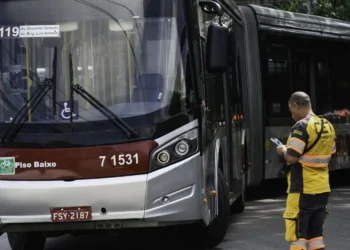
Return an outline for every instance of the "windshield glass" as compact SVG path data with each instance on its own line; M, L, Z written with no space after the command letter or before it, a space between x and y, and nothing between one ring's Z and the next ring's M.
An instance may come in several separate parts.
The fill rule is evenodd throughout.
M17 1L0 2L0 123L7 124L11 121L40 85L45 78L54 80L55 85L41 101L35 109L33 107L26 112L25 124L38 125L59 123L68 126L84 126L85 131L97 130L99 122L107 122L107 118L99 111L77 93L71 94L71 84L78 84L119 117L123 119L143 117L140 121L134 119L134 126L143 126L145 120L155 123L164 120L185 110L185 99L186 95L185 78L187 51L182 1L172 0L24 0ZM24 129L25 133L40 133L34 129ZM87 123L96 125L86 128ZM71 55L72 64L68 63ZM72 113L73 119L69 119Z

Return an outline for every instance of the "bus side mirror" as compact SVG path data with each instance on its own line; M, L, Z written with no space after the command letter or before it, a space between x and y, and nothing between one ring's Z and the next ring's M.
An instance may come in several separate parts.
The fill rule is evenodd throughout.
M209 14L215 14L221 16L223 15L223 11L220 4L215 1L211 0L200 0L199 3L199 5L203 11Z
M209 26L207 36L207 49L206 54L207 58L206 59L207 71L210 73L222 73L226 71L228 57L227 52L228 54L228 44L229 32L227 27L214 23Z

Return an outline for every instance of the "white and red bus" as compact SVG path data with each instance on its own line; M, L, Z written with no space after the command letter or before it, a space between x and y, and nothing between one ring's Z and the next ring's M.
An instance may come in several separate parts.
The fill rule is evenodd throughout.
M219 244L227 232L229 211L242 212L244 208L246 180L245 169L246 164L244 120L240 97L240 83L237 73L238 51L234 41L236 31L233 26L242 22L235 5L227 2L221 6L213 1L179 0L18 0L14 1L0 1L0 96L0 232L6 233L13 250L43 250L47 238L71 233L134 228L195 224L198 245L213 247Z

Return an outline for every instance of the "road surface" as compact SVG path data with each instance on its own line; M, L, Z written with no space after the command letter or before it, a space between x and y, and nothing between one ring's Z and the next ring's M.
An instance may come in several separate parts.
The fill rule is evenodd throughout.
M266 195L262 197L256 197L252 200L248 201L244 213L232 216L228 233L225 240L215 249L228 250L243 250L247 249L274 250L289 249L287 244L284 240L284 223L281 216L284 210L285 202L284 186L269 187L273 190L278 190L277 195ZM344 184L333 188L328 209L330 214L325 225L325 238L327 250L344 250L349 249L350 243L350 186ZM132 249L134 243L142 243L142 249L147 246L148 249L152 249L152 245L160 238L158 233L153 233L151 239L146 243L141 238L137 237L132 243L128 242L120 243L115 236L91 236L77 237L65 236L54 239L49 239L45 250L73 250L80 249L90 250L102 249L106 250L123 249ZM10 250L5 234L0 239L0 250ZM161 244L161 249L170 249L172 242L170 238ZM266 191L271 194L271 189Z

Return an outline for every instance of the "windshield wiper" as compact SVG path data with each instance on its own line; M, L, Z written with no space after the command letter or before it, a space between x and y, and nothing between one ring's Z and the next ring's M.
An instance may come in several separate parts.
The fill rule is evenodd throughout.
M137 135L137 132L129 125L121 119L116 115L97 99L84 89L81 85L77 84L73 84L73 66L71 53L69 57L70 79L71 77L70 87L71 91L70 96L70 103L71 107L70 112L71 112L70 117L72 123L72 118L73 108L74 104L73 103L74 100L73 91L75 92L81 96L95 108L126 134L128 138L132 137Z
M7 130L2 137L0 142L2 145L11 143L25 123L26 116L29 110L34 111L49 91L55 87L56 83L56 74L57 48L56 46L54 51L53 68L53 74L51 78L45 78L43 82L38 87L27 101L19 111L13 119Z
M124 132L127 136L129 138L137 135L137 132L130 126L121 119L110 110L104 105L84 89L81 85L75 83L72 87L74 91L84 98L87 101L95 108L99 111L114 124Z

